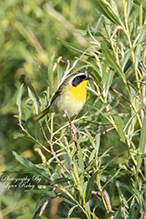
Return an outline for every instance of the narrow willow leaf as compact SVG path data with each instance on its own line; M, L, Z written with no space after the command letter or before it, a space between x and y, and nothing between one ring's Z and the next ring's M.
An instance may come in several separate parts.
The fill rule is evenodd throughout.
M48 191L48 186L45 187L44 185L39 186L41 185L37 186L39 187L39 189L35 189L28 191L34 194L40 195L41 197L44 196L48 196L48 198L52 198L56 197L56 193L54 192ZM51 189L52 191L52 186ZM43 188L40 188L41 187Z
M138 0L134 0L134 3L138 5L139 6L140 5L140 1Z
M93 0L93 1L95 5L99 10L102 14L103 14L111 21L116 24L121 26L121 22L118 14L117 13L117 9L116 11L114 7L113 9L110 4L109 5L108 1L104 0Z
M139 151L138 149L139 153L137 160L137 170L138 168L138 171L141 166L142 161L143 157L142 154L144 153L144 149L146 146L146 115L143 121L143 125L141 130L141 134L139 144Z
M68 217L69 219L72 213L75 209L76 208L78 208L78 205L76 205L72 207L68 212Z
M114 2L116 1L110 0L110 4L112 8L112 9L114 12L118 17L119 19L119 14L117 6L118 5Z
M127 49L126 53L124 54L124 58L121 62L122 68L122 70L126 72L125 67L129 61L130 64L129 59L130 61L130 58L132 49ZM129 72L129 67L128 70ZM126 73L125 74L127 77Z
M110 86L112 85L114 74L116 72L108 70L108 72L107 72L106 68L102 78L103 90L103 96L107 98L108 98L109 90Z
M96 150L93 150L90 155L89 159L89 163L92 162L95 158L96 154Z
M93 190L94 180L96 179L97 173L96 171L93 176L90 178L89 179L86 189L86 198L85 199L87 203L90 199L91 197L91 191Z
M101 133L99 132L96 136L96 147L97 155L100 147L101 136Z
M28 93L31 100L33 101L35 109L36 114L38 114L38 110L37 101L29 87L28 88Z
M139 216L138 217L139 213L139 209L137 207L137 203L133 203L133 204L129 212L129 219L137 219Z
M83 154L81 148L79 148L78 153L78 160L80 171L84 172L82 171L84 171L83 158Z
M130 14L131 10L133 6L133 0L128 0L127 5L127 18Z
M63 187L61 187L61 190L67 195L69 199L68 200L66 199L67 204L68 203L71 203L71 205L74 201L74 203L78 204L78 202L77 201L69 191ZM72 201L72 202L71 202L71 201Z
M79 44L78 46L72 43L67 42L61 39L57 38L58 41L61 42L62 46L63 45L70 50L77 52L81 54L83 54L83 53L89 56L91 56L91 54L87 52L84 52L84 48L83 50L80 46L79 48Z
M74 183L79 189L81 186L81 179L79 175L79 170L78 166L74 163L72 170L72 178L74 182Z
M60 184L64 183L65 182L71 181L71 179L67 178L63 177L65 178L58 178L54 180L51 184L51 185Z
M125 218L128 218L128 211L129 207L126 199L124 195L123 194L122 190L119 183L117 182L116 184L119 195L120 201L122 206L121 210L122 214L123 212L125 216L126 214Z
M69 206L74 206L76 204L75 201L72 200L72 198L67 198L69 197L65 194L67 193L61 193L60 192L59 197L61 197L61 200L65 202L65 203L71 205ZM66 196L66 197L65 198L65 196Z
M88 135L88 137L93 147L96 149L96 147L93 136L92 136L88 130L86 128L86 132Z
M144 0L134 0L134 3L138 5L138 6L142 5L142 6L145 12L146 10L146 1Z
M19 113L18 118L20 125L21 123L22 116L21 105L21 101L23 89L23 84L22 84L19 90L16 103L17 104Z
M137 69L139 63L141 60L141 53L143 45L144 44L142 44L145 38L146 32L146 25L143 26L143 27L139 32L138 44L135 51L135 65Z
M14 139L21 138L25 136L23 133L15 133L13 137Z
M46 179L49 180L50 180L48 177L48 176L44 169L35 167L36 166L29 161L30 160L25 159L19 155L15 152L14 151L12 152L16 159L24 166L31 172L41 176Z
M124 129L124 125L123 121L119 115L115 115L115 114L111 117L113 117L115 125L114 123L114 127L115 126L118 133L120 137L121 141L125 143L125 135L123 129ZM117 114L116 110L115 113Z
M45 201L49 200L49 197L45 197L40 200L35 208L34 212L33 213L32 219L35 219L36 218L38 213L39 213L41 207Z
M111 50L110 50L105 42L102 42L102 50L104 57L105 55L106 60L114 69L120 76L122 79L125 84L126 82L126 78L124 73L123 73L121 68L115 60L115 57Z

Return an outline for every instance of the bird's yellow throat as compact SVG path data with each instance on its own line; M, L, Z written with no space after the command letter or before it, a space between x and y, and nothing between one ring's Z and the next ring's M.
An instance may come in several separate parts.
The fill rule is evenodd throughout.
M83 102L85 101L87 92L86 91L87 84L87 80L82 81L79 85L75 86L77 87L71 86L70 87L69 94L71 99L73 100L71 101Z

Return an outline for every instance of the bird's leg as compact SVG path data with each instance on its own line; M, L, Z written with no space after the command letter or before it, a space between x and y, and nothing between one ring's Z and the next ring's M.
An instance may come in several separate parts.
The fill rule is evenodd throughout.
M71 120L68 115L66 110L64 110L64 115L63 115L68 121L70 126L72 138L75 143L75 144L78 149L77 140L76 134L77 132L77 128L71 121Z

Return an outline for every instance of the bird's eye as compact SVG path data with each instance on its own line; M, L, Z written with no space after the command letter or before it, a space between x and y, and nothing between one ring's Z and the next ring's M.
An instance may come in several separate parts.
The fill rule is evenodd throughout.
M86 75L83 75L81 74L77 76L73 79L72 84L72 86L76 86L82 82L82 81L86 80Z
M80 78L79 75L78 77L77 75L76 80L78 80L79 82Z

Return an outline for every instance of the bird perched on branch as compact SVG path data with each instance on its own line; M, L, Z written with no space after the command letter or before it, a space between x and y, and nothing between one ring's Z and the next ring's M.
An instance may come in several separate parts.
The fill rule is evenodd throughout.
M42 118L48 113L52 113L52 112L65 114L63 113L66 112L69 117L71 117L78 114L83 107L85 103L87 94L87 81L91 79L91 77L87 76L86 73L74 73L66 78L59 87L52 98L50 105L36 116L33 118L35 122L36 121Z

